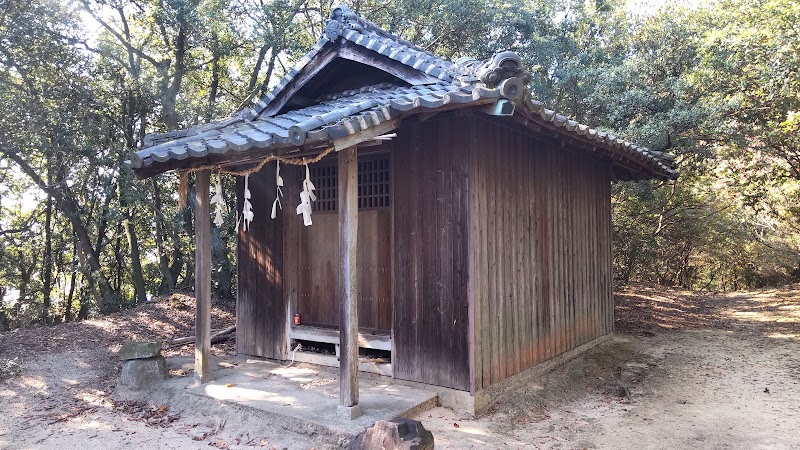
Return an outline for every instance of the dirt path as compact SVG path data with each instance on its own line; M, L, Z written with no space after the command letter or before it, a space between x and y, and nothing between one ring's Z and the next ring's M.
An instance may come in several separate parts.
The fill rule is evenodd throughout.
M213 425L203 418L184 418L182 422L158 405L132 405L114 400L114 392L120 365L114 354L124 341L139 339L167 339L193 334L194 300L190 296L175 294L160 301L101 318L43 328L17 330L0 335L0 361L18 360L24 369L22 375L0 380L0 449L72 449L81 450L123 448L195 449L200 446L191 438L197 430ZM217 302L212 311L212 327L224 328L234 323L231 302ZM169 349L164 352L167 356L191 355L193 351L191 345ZM216 355L232 353L233 346L229 343L213 348Z
M156 447L161 448L189 448L170 445L172 441L186 441L185 436L178 436L173 430L148 427L144 421L131 420L131 416L117 412L110 394L113 388L104 369L114 366L108 360L108 352L103 349L57 353L47 353L25 361L26 374L0 383L0 401L3 405L0 421L0 449L95 449Z
M702 295L645 288L625 290L617 298L617 329L624 333L542 378L539 382L502 401L491 415L467 421L440 407L417 417L436 435L437 448L506 448L709 449L800 449L800 291L795 288L732 294ZM625 397L619 386L627 387L630 398Z
M664 448L800 448L800 286L789 289L722 295L703 295L638 287L621 292L617 300L617 336L496 404L491 414L477 419L464 419L441 407L426 412L417 417L434 433L437 448L604 448L615 449ZM32 449L155 448L178 449L216 448L313 448L313 442L287 441L281 431L223 424L218 417L187 413L179 416L161 405L139 405L116 402L112 394L119 365L111 353L120 341L136 337L173 337L191 330L192 311L185 308L190 298L177 303L149 306L144 309L88 323L63 325L42 330L27 330L0 336L0 358L23 356L24 374L0 381L0 449ZM220 327L232 319L229 310L215 311ZM220 355L231 352L230 346L217 349ZM172 352L176 355L191 352L189 347Z
M442 407L418 417L436 436L438 448L523 448L692 449L696 448L769 449L800 448L800 345L795 341L772 342L722 331L689 331L642 338L618 338L561 368L507 404L500 404L494 414L475 420L462 420ZM593 366L591 371L584 372L592 358L605 359L611 351L628 354L622 377L630 391L631 401L618 395L613 365ZM566 385L558 379L565 375L578 374ZM581 394L569 394L576 385ZM605 374L605 380L596 379L598 374Z

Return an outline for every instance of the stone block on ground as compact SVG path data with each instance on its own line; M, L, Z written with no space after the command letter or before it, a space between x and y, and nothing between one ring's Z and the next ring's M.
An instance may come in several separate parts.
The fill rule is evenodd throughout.
M424 428L421 422L415 420L400 418L379 421L363 432L347 447L352 450L394 449L403 450L434 450L434 439L432 433Z
M168 374L167 366L165 358L161 355L145 359L134 359L123 361L120 379L120 383L123 385L133 389L143 389L151 386L167 378Z
M128 360L152 358L161 355L162 343L161 341L153 341L149 342L132 342L122 345L118 355L121 360Z

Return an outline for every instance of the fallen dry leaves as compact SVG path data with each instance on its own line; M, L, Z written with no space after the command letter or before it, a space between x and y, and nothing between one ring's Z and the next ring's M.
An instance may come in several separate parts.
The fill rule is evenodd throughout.
M788 337L800 335L800 301L797 293L800 289L800 285L793 285L777 288L748 291L726 292L696 292L652 286L631 285L619 288L615 294L615 329L617 333L641 336L651 336L658 332L685 330L746 330Z
M140 421L151 427L167 427L172 423L180 419L180 416L176 414L169 414L169 407L165 405L148 405L147 403L139 401L124 400L122 401L113 401L112 408L115 411L124 413L128 415L130 420Z
M8 359L19 356L24 357L34 353L59 352L92 348L107 348L116 350L117 346L132 340L170 340L176 337L194 335L194 299L190 294L174 293L131 309L92 319L49 326L13 330L0 334L0 357ZM223 329L235 325L235 300L214 298L212 306L212 328ZM163 352L165 356L190 355L194 350L193 343L168 349ZM236 347L233 341L213 345L214 352L230 352Z
M81 416L88 413L92 413L97 411L97 407L81 405L71 405L61 409L61 411L57 413L52 413L48 416L51 420L49 424L68 421L70 419Z

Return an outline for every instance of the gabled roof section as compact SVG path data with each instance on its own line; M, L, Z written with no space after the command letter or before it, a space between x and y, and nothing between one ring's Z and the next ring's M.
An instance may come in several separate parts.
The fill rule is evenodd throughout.
M324 33L318 42L249 113L248 117L252 120L264 114L276 113L288 99L284 97L286 88L300 79L304 73L313 70L312 65L330 62L321 57L327 48L336 47L338 57L379 65L382 69L387 69L413 85L435 83L440 81L451 82L459 76L452 62L440 58L427 51L384 30L356 14L345 6L335 7L330 18L326 24ZM393 70L392 65L401 65L413 70ZM376 54L364 57L358 54ZM280 103L276 108L275 103Z
M298 61L295 65L268 94L262 98L259 102L247 115L250 120L254 119L269 106L286 86L296 78L299 73L304 70L307 65L319 55L321 51L330 41L323 36L311 50Z
M542 133L599 156L610 163L617 179L676 179L677 169L674 156L661 152L655 152L577 122L546 108L531 96L528 86L531 76L515 52L500 52L486 62L465 57L449 63L383 30L344 7L337 7L327 24L323 36L315 46L253 110L246 109L226 119L185 130L167 133L146 139L146 147L132 155L131 164L137 177L143 178L171 170L247 163L257 161L271 154L284 153L300 148L308 152L329 144L337 148L355 145L398 128L402 120L418 114L465 108L478 112L498 116L496 120L510 120L537 133ZM361 67L351 64L365 64L382 74L382 82L368 83L376 75L354 73L352 81L366 84L344 89L333 74L350 64L350 69ZM323 90L310 88L326 84L337 91L319 94ZM319 95L307 99L310 91Z

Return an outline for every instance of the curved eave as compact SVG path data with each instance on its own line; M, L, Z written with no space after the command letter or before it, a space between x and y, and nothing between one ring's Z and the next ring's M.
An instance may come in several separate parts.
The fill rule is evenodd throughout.
M664 180L672 180L677 179L678 175L674 162L670 162L646 148L621 139L612 134L597 130L573 120L552 110L545 108L543 104L527 95L522 102L525 108L523 115L532 123L552 130L562 135L583 143L589 145L591 149L602 151L613 161L615 165L630 171L634 175L631 179L643 179L652 178Z
M501 97L499 90L476 86L463 87L443 83L439 84L405 87L382 84L344 92L327 98L317 105L292 111L278 116L261 118L251 121L241 118L226 125L193 134L138 151L130 160L136 176L145 177L176 169L189 169L204 165L238 164L262 158L272 151L317 147L326 142L332 142L422 112L439 112L449 109L472 107L496 101ZM523 123L535 131L546 129L555 135L573 141L590 152L600 152L610 159L624 179L673 179L677 177L676 167L670 155L654 152L618 138L614 135L593 129L546 108L527 93L519 103L515 116L524 117Z
M373 99L368 98L326 111L321 105L251 122L244 120L221 129L167 142L136 152L131 159L131 165L137 177L145 178L172 170L183 170L208 165L227 165L242 164L262 158L272 153L286 153L294 149L304 147L317 147L358 133L367 131L384 123L426 111L436 111L484 104L494 102L500 95L498 89L487 89L482 87L464 88L448 85L441 85L432 87L424 86L397 89L390 92L379 92L375 95L391 98Z

